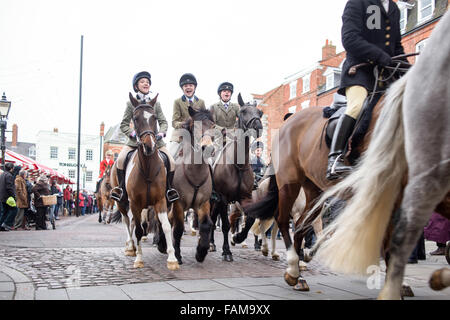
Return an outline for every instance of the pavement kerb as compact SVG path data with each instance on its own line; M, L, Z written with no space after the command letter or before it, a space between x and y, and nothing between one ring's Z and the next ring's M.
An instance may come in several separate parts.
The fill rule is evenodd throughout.
M20 272L4 265L0 264L0 272L2 272L11 278L14 284L15 290L13 300L34 300L35 296L35 289L32 280L30 279Z

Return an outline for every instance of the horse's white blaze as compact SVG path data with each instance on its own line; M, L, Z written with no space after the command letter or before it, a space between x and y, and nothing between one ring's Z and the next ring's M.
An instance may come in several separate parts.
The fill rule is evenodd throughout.
M170 262L176 262L177 260L174 254L174 249L172 239L172 232L170 222L169 223L167 212L161 212L163 213L158 213L158 218L162 226L162 227L165 237L167 245L167 249L168 257L167 261Z
M299 258L297 254L293 245L292 245L290 249L287 252L287 260L288 266L286 270L289 275L295 278L298 278L300 274L298 265L299 263Z

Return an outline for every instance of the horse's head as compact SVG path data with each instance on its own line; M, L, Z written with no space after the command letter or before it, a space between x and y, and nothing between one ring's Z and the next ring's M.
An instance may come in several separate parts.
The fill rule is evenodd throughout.
M193 139L190 140L194 143L198 140L195 138L199 138L200 146L192 145L197 148L199 147L203 149L203 150L207 147L212 146L212 139L214 138L214 134L213 129L215 124L210 110L202 109L198 111L189 106L188 109L190 118L181 126L188 131ZM196 134L199 137L195 137Z
M111 165L107 165L103 176L108 182L110 178L110 175L112 167Z
M156 140L157 120L155 114L154 106L156 102L158 95L157 95L148 103L141 103L134 98L130 92L129 97L131 102L134 107L132 120L133 122L137 140L139 147L142 148L144 155L148 156L154 153L156 149Z
M238 117L238 127L246 131L252 129L256 131L257 137L261 136L262 130L263 128L261 120L263 113L261 110L256 107L256 102L252 103L244 103L240 93L239 92L238 98L238 102L240 106L240 111Z

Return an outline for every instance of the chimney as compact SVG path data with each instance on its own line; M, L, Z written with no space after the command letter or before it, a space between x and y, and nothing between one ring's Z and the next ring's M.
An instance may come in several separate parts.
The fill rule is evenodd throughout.
M336 55L336 46L333 46L331 40L330 43L328 39L327 38L325 46L322 49L322 60L324 60L328 59L328 58Z
M100 136L103 137L104 135L104 125L105 127L104 122L102 122L100 126Z
M11 146L13 147L17 147L18 135L18 128L17 124L13 124L12 129L12 141Z
M54 133L58 133L58 128L54 128L53 131Z

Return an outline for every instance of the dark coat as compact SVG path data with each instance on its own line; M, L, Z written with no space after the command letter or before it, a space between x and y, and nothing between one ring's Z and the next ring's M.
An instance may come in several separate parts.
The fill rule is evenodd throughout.
M445 244L446 242L450 240L450 220L435 212L434 212L431 217L427 225L424 229L424 236L427 240Z
M401 43L400 22L400 12L397 5L391 0L389 0L389 11L387 14L380 0L349 0L346 5L342 18L343 23L341 35L342 35L342 43L347 53L346 59L343 65L340 86L338 93L345 96L345 88L355 85L363 86L370 92L374 86L374 79L373 72L374 65L379 63L383 55L396 56L405 53ZM380 29L375 28L369 29L368 21L373 22L374 13L371 11L367 12L368 6L378 6L381 12ZM373 66L369 66L358 69L357 73L352 76L348 75L349 68L357 64L370 62Z
M16 196L15 181L12 173L8 171L4 171L0 176L0 202L5 202L11 195L14 199Z
M41 196L48 195L50 195L50 189L48 184L41 181L39 181L33 186L32 191L34 195L34 206L37 208L41 207L45 207L42 200Z

